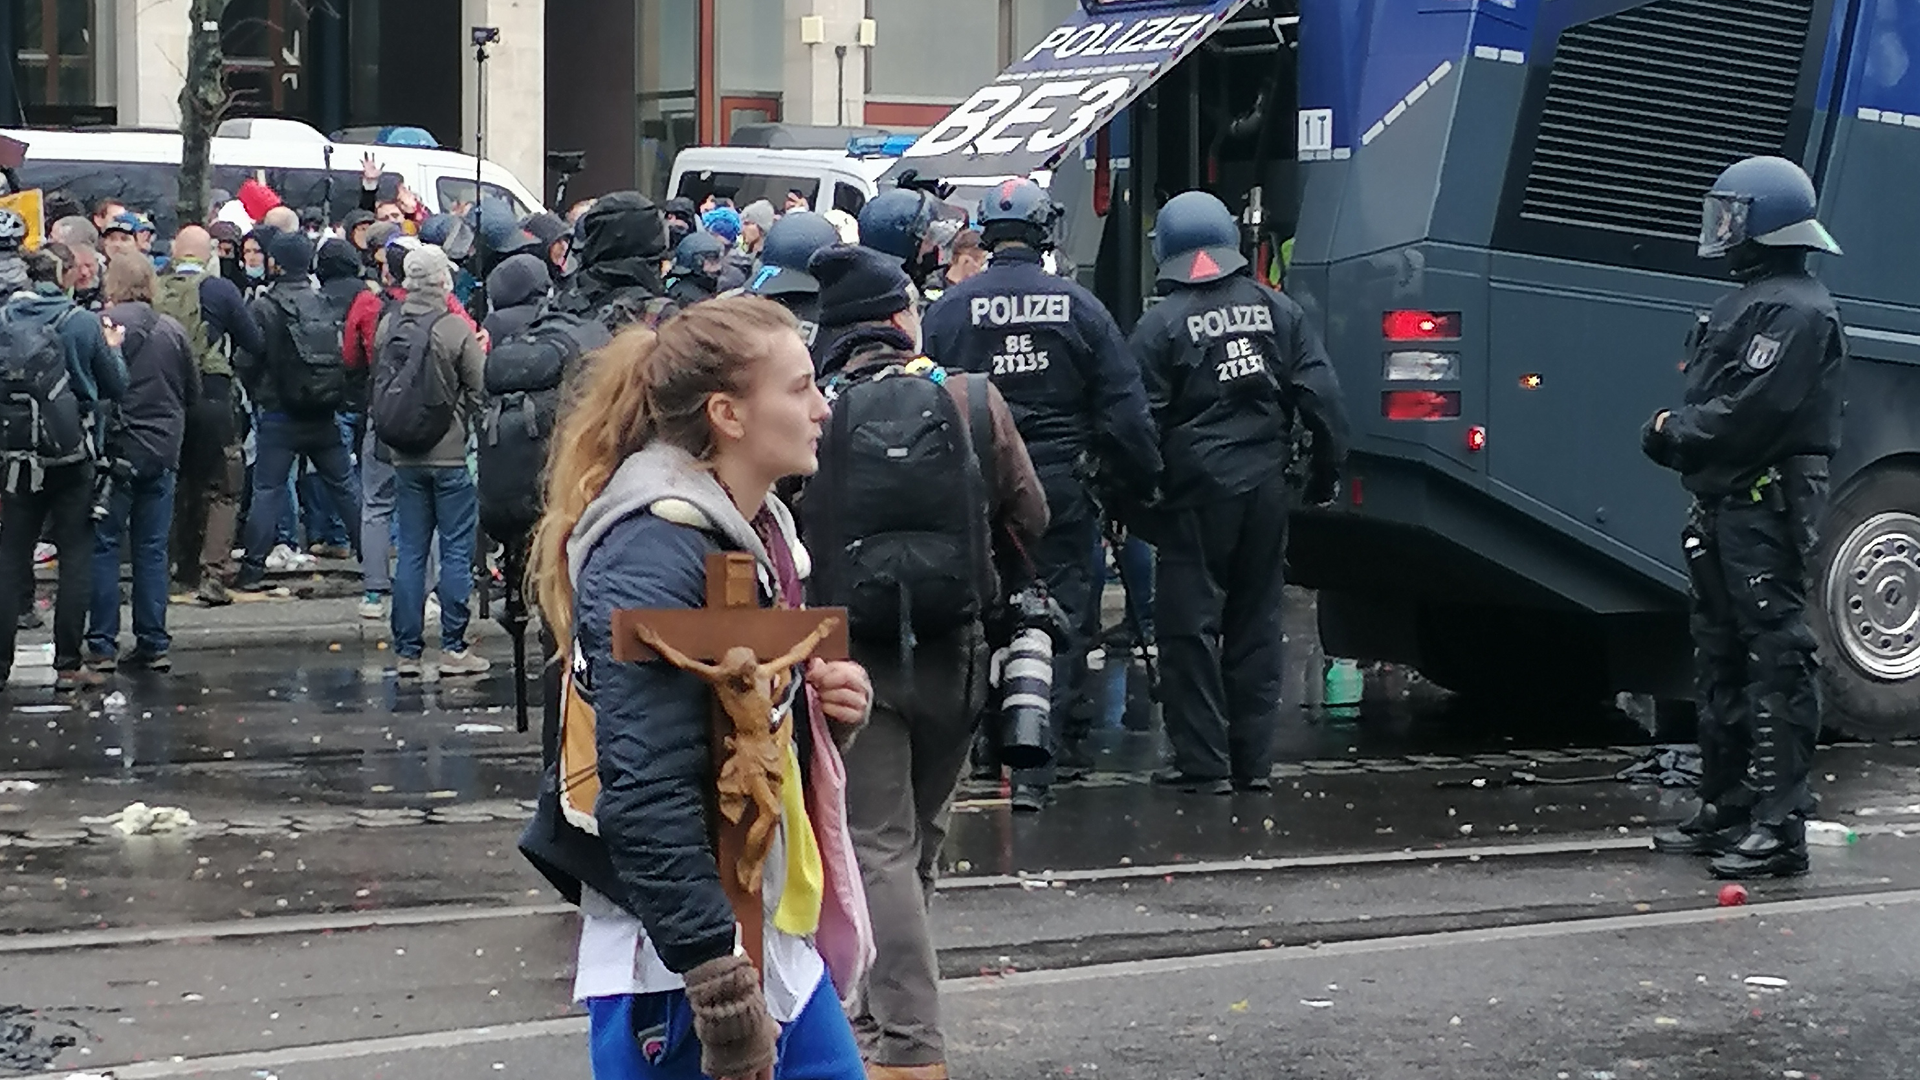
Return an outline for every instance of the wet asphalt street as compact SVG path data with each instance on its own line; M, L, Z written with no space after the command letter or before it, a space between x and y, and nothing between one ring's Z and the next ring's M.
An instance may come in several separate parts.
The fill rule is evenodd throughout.
M1648 851L1650 825L1685 813L1682 792L1613 779L1648 750L1646 735L1614 709L1459 703L1416 690L1411 700L1373 701L1356 723L1291 709L1273 793L1215 798L1164 793L1143 783L1158 751L1151 730L1101 730L1101 771L1040 816L1013 816L998 784L968 784L957 807L936 909L955 1077L1272 1077L1909 1077L1920 1040L1913 988L1920 969L1920 842L1920 747L1830 746L1816 768L1827 817L1862 827L1857 846L1815 849L1815 873L1795 883L1753 882L1750 906L1722 910L1701 865ZM533 737L514 733L506 652L496 637L482 648L500 664L487 678L399 685L388 653L356 641L179 654L174 674L129 676L75 700L30 687L10 692L0 730L0 1075L262 1078L586 1077L582 1021L569 1002L574 920L513 851L538 769ZM185 831L125 838L104 821L134 801L190 813ZM1151 727L1138 695L1127 724Z

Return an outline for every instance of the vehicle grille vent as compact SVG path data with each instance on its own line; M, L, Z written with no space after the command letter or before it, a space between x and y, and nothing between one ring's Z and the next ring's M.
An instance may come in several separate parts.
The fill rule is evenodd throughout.
M1558 41L1521 210L1524 219L1690 241L1698 236L1701 198L1723 169L1746 156L1783 153L1792 122L1802 60L1812 21L1812 0L1656 0L1564 31Z

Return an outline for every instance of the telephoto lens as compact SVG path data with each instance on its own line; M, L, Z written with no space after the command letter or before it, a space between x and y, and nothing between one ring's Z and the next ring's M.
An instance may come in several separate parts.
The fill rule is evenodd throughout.
M1050 730L1050 699L1052 675L1053 641L1043 628L1029 626L1017 632L1005 652L998 679L1001 730L1000 757L1005 764L1016 769L1040 768L1049 763L1052 757Z

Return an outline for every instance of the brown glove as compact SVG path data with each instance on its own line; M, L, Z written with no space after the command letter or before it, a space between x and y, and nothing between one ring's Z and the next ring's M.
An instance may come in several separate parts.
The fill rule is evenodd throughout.
M774 1065L779 1026L769 1015L760 984L760 975L746 957L735 955L708 961L685 973L686 993L694 1015L694 1031L702 1047L702 1072L711 1077L749 1077Z

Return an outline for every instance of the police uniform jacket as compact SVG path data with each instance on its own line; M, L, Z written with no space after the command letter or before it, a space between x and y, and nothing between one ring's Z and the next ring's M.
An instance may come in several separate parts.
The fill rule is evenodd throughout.
M1038 471L1045 477L1070 469L1091 450L1122 485L1139 493L1149 492L1160 472L1160 455L1138 368L1130 359L1117 324L1099 300L1079 284L1045 272L1038 251L1011 246L995 253L987 270L945 291L924 317L924 338L927 355L948 369L988 374L1006 399Z
M1646 432L1646 451L1657 462L1680 472L1687 489L1702 497L1719 497L1747 490L1765 471L1798 455L1831 456L1838 448L1844 399L1845 336L1833 299L1823 284L1802 271L1759 279L1720 300L1697 328L1686 371L1687 385L1683 406L1670 415L1659 432Z
M1130 346L1143 373L1165 463L1162 485L1168 507L1188 506L1242 494L1286 469L1292 452L1292 425L1296 417L1313 433L1309 491L1316 501L1329 496L1345 462L1350 431L1337 380L1321 343L1296 302L1240 273L1198 286L1173 285L1171 293L1145 313L1132 335Z

